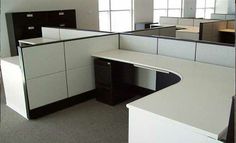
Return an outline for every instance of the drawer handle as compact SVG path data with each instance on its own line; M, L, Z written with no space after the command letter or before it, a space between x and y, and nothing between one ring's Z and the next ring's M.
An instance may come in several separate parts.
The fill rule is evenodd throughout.
M29 25L28 30L34 30L36 28L34 26L30 26Z
M27 14L26 17L31 18L29 17L33 17L33 14Z
M58 26L63 27L65 26L65 24L61 24Z
M65 15L64 14L64 12L59 12L58 14L61 16Z

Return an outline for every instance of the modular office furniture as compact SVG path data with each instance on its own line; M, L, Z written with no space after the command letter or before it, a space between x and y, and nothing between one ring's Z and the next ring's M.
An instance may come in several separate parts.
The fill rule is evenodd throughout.
M127 34L122 34L93 32L93 36L74 39L70 39L30 46L24 47L20 47L20 53L19 57L13 57L2 60L2 69L3 79L6 95L7 105L28 119L35 111L46 111L50 108L44 108L63 102L63 105L71 103L75 97L77 99L92 97L87 93L95 90L94 64L93 59L108 60L132 65L139 69L134 84L146 88L156 88L156 72L176 74L180 79L179 82L147 96L128 104L129 112L129 142L172 143L184 142L199 143L220 143L220 139L223 131L228 125L228 120L230 113L231 98L234 94L235 50L234 46L219 44L209 43L197 41L172 39L170 38L150 36L139 36ZM72 32L64 29L53 29L52 27L51 31L63 30L66 34L68 38ZM20 77L17 80L13 77ZM44 62L46 58L48 62Z
M24 12L20 12L6 13L6 19L8 32L10 47L11 56L13 56L18 55L17 48L18 44L18 40L40 37L42 36L41 26L61 27L72 28L76 28L76 15L75 10L56 10L54 11L44 11Z
M141 43L145 43L149 40L158 41L158 46L153 48L153 49L157 48L158 54L149 54L141 52L133 52L138 50L132 41L127 48L133 49L135 51L119 50L115 50L96 53L92 56L96 58L114 61L122 62L125 64L133 64L134 66L149 70L165 73L172 73L180 77L180 81L173 85L130 103L126 106L129 108L129 143L145 142L154 143L177 143L181 142L186 143L221 143L220 140L228 123L230 112L231 98L234 94L234 56L235 48L231 46L218 45L198 42L158 38L158 40L151 37L146 39L140 40L140 37L137 37L140 51L143 48ZM133 41L133 35L123 35L119 36ZM178 57L179 59L166 56Z

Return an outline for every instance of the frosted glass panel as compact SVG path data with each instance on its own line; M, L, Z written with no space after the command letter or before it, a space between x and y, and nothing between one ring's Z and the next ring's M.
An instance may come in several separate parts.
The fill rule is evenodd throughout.
M99 7L99 11L109 10L109 0L100 0L98 1Z
M131 0L111 0L111 10L126 10L124 9L129 10L131 9Z
M111 12L111 17L112 31L114 32L118 32L131 31L131 12L129 11L113 11L115 12Z
M197 0L197 6L195 7L200 8L204 8L205 6L205 0Z
M181 8L181 0L169 0L169 8Z
M214 8L215 4L215 0L206 0L206 7L209 8Z
M102 31L110 31L110 19L109 12L99 12L99 29Z
M160 20L160 17L163 16L167 16L167 10L154 10L154 20L152 21L157 22L161 21Z
M168 12L168 16L171 17L181 17L181 10L169 10Z
M196 18L204 18L204 9L196 9Z
M210 19L211 18L211 14L214 13L214 9L206 9L205 13L205 17L206 19Z
M167 8L167 0L154 0L154 9Z

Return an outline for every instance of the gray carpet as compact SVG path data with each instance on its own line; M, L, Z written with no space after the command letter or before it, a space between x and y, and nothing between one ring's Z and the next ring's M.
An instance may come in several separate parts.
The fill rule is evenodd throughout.
M0 143L128 143L128 110L125 105L129 102L128 101L113 107L106 105L102 103L98 102L94 99L88 101L63 110L57 112L43 117L35 120L27 120L22 117L5 105L4 99L1 102L1 115L0 138ZM4 98L3 94L1 97Z

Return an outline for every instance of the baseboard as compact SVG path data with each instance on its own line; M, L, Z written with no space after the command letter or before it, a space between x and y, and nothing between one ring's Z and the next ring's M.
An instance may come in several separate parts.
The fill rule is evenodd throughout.
M35 109L30 110L29 115L29 119L35 119L58 111L72 106L77 104L80 103L87 101L93 98L95 98L95 90L94 90L81 94L75 96L62 100L46 105Z

